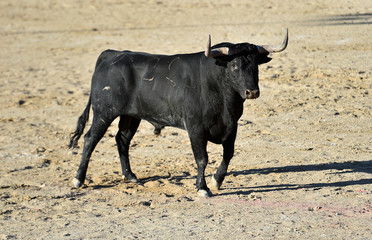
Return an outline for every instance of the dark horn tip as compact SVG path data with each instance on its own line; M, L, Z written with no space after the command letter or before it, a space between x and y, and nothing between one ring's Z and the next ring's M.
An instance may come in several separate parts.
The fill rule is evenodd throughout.
M288 41L288 28L286 28L286 35L284 40L285 46L286 47L287 47Z

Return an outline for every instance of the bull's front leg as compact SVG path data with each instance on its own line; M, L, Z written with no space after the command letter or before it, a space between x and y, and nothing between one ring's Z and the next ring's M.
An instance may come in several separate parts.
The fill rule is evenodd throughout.
M223 159L220 165L215 174L212 178L212 183L215 188L220 189L221 186L227 173L228 166L234 154L234 147L236 136L237 130L236 126L233 131L230 135L224 143L223 141Z
M194 138L190 138L192 150L196 161L197 167L197 175L196 186L198 190L198 195L204 197L209 197L213 195L207 186L205 179L205 170L208 163L207 146L207 141L206 139Z

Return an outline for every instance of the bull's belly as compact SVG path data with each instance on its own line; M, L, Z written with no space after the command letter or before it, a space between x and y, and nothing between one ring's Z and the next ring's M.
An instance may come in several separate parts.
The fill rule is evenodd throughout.
M172 108L168 105L160 102L156 103L145 103L140 101L136 101L127 108L124 114L140 119L142 119L156 124L160 126L167 126L174 127L182 129L185 129L185 125L182 116L182 114L178 111L179 109Z

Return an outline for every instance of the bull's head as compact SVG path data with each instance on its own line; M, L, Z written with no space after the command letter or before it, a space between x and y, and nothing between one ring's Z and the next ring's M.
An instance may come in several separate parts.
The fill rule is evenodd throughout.
M254 99L259 97L260 93L258 83L258 65L269 62L272 59L268 57L269 53L281 52L287 47L288 41L288 28L287 30L285 38L281 45L255 45L247 43L234 44L230 43L221 43L211 47L211 39L210 35L205 55L208 57L215 58L217 64L224 66L227 81L230 81L234 89L245 99Z

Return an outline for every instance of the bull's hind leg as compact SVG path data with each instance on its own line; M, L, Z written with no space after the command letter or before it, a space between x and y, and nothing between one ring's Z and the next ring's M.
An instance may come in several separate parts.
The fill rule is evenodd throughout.
M78 187L82 186L85 180L89 162L89 160L94 149L103 136L113 120L109 120L100 116L94 115L91 127L84 137L84 145L81 162L77 171L76 176L73 180L74 187Z
M223 144L223 159L220 165L215 174L212 178L212 184L215 188L220 189L226 175L229 163L234 154L234 147L236 136L236 128Z
M117 146L120 158L121 166L122 167L123 179L125 179L131 182L138 182L137 177L133 173L130 166L129 159L129 147L131 139L132 139L136 132L141 120L127 116L121 116L119 124L119 129L117 134L116 137Z

